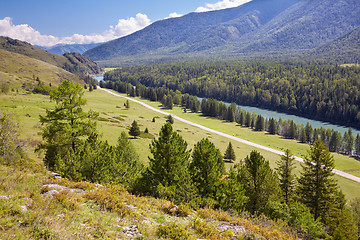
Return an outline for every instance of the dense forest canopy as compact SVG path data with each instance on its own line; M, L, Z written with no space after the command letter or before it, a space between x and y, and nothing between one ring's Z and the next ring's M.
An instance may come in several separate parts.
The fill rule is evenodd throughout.
M133 84L140 83L146 86L155 87L165 87L172 90L176 90L200 97L212 98L223 101L258 107L305 116L310 118L360 127L360 91L360 68L325 65L279 64L273 63L205 62L198 63L173 63L122 68L105 74L104 79L106 80L127 82Z

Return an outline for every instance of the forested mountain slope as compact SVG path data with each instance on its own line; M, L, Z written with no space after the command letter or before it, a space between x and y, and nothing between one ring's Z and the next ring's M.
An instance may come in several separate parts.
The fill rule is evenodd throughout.
M147 58L176 57L192 58L197 57L207 58L211 57L226 58L240 56L266 56L270 54L287 54L307 50L314 49L343 36L352 31L360 25L360 5L357 0L312 0L254 0L239 7L202 13L191 13L182 17L169 19L156 22L144 29L122 38L117 39L89 50L83 54L97 61L105 61L105 63L113 63L124 61L122 58L130 57L136 60L142 60Z

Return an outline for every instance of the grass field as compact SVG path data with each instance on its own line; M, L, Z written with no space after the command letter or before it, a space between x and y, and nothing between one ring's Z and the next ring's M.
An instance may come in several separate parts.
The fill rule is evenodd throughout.
M113 96L101 90L97 90L92 92L86 92L85 97L88 103L84 109L91 109L100 113L100 118L98 125L98 130L102 135L103 139L108 140L110 144L115 144L122 131L127 131L133 120L137 121L142 131L148 128L149 132L156 137L161 127L166 121L165 117L131 101L129 110L124 107L125 99ZM32 158L42 159L33 152L35 147L41 140L40 132L39 115L44 114L46 109L53 106L48 96L29 94L13 94L7 95L0 95L0 102L3 109L13 112L19 124L21 133L21 138L26 142L25 149ZM216 119L202 117L198 114L190 113L183 113L182 109L176 107L168 112L191 121L208 127L220 131L266 146L281 150L288 148L297 156L303 157L309 148L307 145L298 143L294 140L289 140L276 136L269 135L262 132L255 132L250 129L237 126L233 123L222 122ZM173 127L187 142L190 149L199 141L203 138L208 137L223 154L230 140L175 120ZM345 171L355 175L360 176L360 163L352 158L338 154L334 154L337 169ZM340 177L336 177L342 190L348 199L360 196L360 184ZM148 138L130 139L137 149L141 161L146 165L150 152L148 147L152 139ZM232 142L237 158L238 162L251 152L255 148L233 141ZM278 155L262 150L257 150L269 161L272 167L276 167L276 161L280 158ZM141 100L150 105L160 108L160 103ZM297 171L301 169L300 164L296 163ZM233 164L226 164L228 169ZM151 121L155 117L156 119L155 123Z

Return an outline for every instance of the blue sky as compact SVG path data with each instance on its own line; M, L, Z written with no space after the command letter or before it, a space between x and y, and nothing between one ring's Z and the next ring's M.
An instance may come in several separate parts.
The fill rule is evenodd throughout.
M130 34L135 31L139 30L158 20L164 19L170 17L177 17L192 12L197 12L215 10L238 6L251 0L176 0L172 1L156 0L66 0L60 1L56 0L5 0L0 2L0 36L7 36L29 42L36 45L49 46L60 43L79 43L102 42L107 41Z

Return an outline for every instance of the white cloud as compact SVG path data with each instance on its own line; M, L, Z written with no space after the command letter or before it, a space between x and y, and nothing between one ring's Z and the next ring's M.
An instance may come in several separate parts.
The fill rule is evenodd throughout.
M0 21L0 36L6 36L28 42L35 45L46 46L52 46L58 44L71 44L76 43L80 44L93 43L103 42L115 39L130 34L143 28L149 25L151 22L147 15L141 13L137 13L136 17L131 17L127 19L119 19L117 24L114 26L110 26L109 29L100 34L84 35L79 34L75 34L71 36L59 38L51 35L43 35L38 31L34 29L27 24L13 25L11 17L6 17Z
M170 13L168 17L167 17L164 19L175 18L180 17L184 15L180 14L179 14L175 12L171 13Z
M251 1L253 0L222 0L222 1L212 4L207 3L205 7L202 7L204 6L199 7L194 11L196 12L203 12L217 10L229 8L236 7Z

